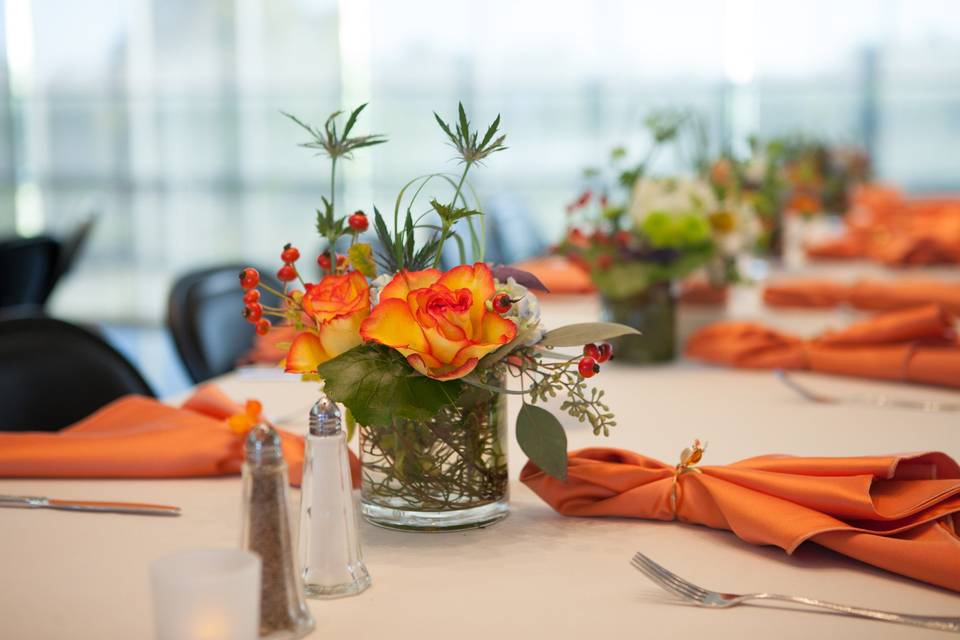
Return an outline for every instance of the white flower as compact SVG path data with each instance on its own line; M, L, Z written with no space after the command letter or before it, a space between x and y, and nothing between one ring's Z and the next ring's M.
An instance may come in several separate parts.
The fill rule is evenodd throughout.
M748 181L754 184L758 184L762 183L766 175L769 162L765 153L759 152L750 159L745 168L744 174Z
M678 177L674 178L642 178L634 184L630 213L635 225L639 226L648 215L654 211L675 215L699 212L704 214L715 209L716 199L709 185L701 179L688 177Z
M540 306L537 297L525 287L517 283L513 277L509 277L505 283L498 283L497 291L506 293L513 300L517 300L503 316L517 324L517 340L524 346L531 346L539 342L546 333L540 322Z
M385 273L374 279L370 284L370 296L371 308L378 304L381 290L393 279L394 275Z

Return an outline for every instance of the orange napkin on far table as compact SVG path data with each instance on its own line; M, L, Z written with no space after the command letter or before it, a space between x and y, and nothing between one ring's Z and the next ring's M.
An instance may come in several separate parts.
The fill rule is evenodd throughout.
M851 325L844 330L827 333L809 341L749 322L725 322L708 326L695 333L687 342L685 355L708 362L746 368L807 369L820 372L896 381L905 381L960 388L960 347L951 316L937 304L886 313Z
M960 466L944 453L830 458L765 455L722 466L670 465L638 454L615 449L591 448L569 454L568 479L564 483L547 475L531 462L521 472L521 480L559 513L569 516L608 516L670 520L728 530L751 544L775 545L790 553L807 540L880 568L960 592Z
M893 266L900 266L960 263L960 197L920 198L909 198L895 190L875 185L866 185L857 189L853 195L851 209L845 216L845 235L806 248L807 255L812 258L841 259L861 258L873 260Z
M586 270L578 266L563 256L545 256L532 259L511 265L514 268L529 272L536 276L545 287L553 294L574 294L593 293L595 289ZM537 293L538 297L545 294Z
M0 433L0 477L65 478L173 478L219 476L239 473L243 460L243 436L232 432L225 420L231 416L243 412L243 408L232 401L215 385L202 386L180 409L149 398L133 395L118 399L83 420L58 432L32 432ZM291 483L298 487L302 475L303 437L280 430L284 456L288 464ZM351 468L357 485L359 465L351 451Z
M931 280L897 280L891 281L865 280L850 284L811 279L807 280L791 280L772 283L766 286L763 293L764 302L768 305L779 307L806 307L827 308L843 304L849 304L858 309L877 311L895 310L940 303L949 313L960 315L960 282L951 282Z

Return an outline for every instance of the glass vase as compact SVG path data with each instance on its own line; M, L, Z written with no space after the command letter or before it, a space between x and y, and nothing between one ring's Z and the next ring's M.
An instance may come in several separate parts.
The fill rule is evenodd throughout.
M602 298L603 316L606 321L620 323L636 329L642 334L624 336L609 340L613 347L614 357L617 361L642 364L672 361L675 357L676 333L676 299L670 282L659 282L651 285L639 293L629 297L620 299Z
M369 522L386 528L415 531L449 531L487 526L508 515L508 490L506 410L506 395L468 386L457 402L442 409L429 420L394 419L390 424L359 426L362 473L361 512ZM502 386L502 381L493 378L493 385Z

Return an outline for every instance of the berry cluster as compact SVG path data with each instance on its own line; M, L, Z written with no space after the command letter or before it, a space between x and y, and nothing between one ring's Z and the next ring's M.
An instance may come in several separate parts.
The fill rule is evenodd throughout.
M611 344L605 342L598 345L593 343L586 344L583 349L583 357L578 364L578 371L582 377L589 378L599 373L600 369L599 363L604 363L611 359L613 355Z
M255 325L256 334L265 335L269 332L271 325L269 321L263 317L264 309L260 301L261 294L257 287L260 283L259 273L253 268L247 267L240 272L239 277L240 283L245 292L243 298L244 303L243 316L248 322Z
M300 251L288 242L284 247L281 254L281 258L284 264L277 272L277 277L280 281L285 283L293 281L299 276L294 264L300 257Z

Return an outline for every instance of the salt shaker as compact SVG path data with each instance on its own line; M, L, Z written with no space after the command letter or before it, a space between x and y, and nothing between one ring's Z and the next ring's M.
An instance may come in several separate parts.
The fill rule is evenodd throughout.
M242 468L243 482L243 498L242 547L260 555L262 561L261 588L260 637L275 640L301 638L313 630L315 623L305 603L292 545L288 505L288 477L287 466L283 458L279 434L267 424L260 424L250 430L245 443L245 460Z
M346 439L342 426L342 416L336 404L323 394L310 410L309 433L305 440L305 454L301 492L299 540L299 556L307 596L314 598L333 598L357 594L365 590L372 582L362 559L362 554L357 532L357 522Z

